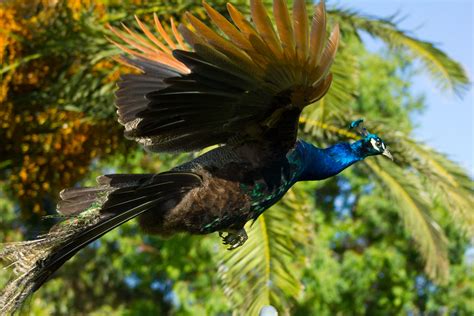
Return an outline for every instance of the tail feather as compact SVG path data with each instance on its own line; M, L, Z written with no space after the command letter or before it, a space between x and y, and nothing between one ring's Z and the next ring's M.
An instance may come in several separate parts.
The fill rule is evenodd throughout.
M0 252L0 259L10 263L16 276L4 289L0 296L0 314L10 314L21 306L27 297L38 289L49 279L51 275L80 250L93 241L129 220L145 212L158 210L161 204L172 199L179 199L184 194L201 183L200 177L192 173L178 172L169 172L156 175L141 175L140 179L135 175L131 175L127 182L127 175L111 176L103 176L98 182L103 184L108 182L107 186L99 186L98 190L82 189L73 189L69 191L63 191L61 198L76 200L82 195L89 200L92 192L96 198L88 208L74 215L54 226L49 233L39 236L36 240L4 244Z
M61 214L67 216L77 215L78 214L92 206L92 204L100 202L106 198L107 193L112 191L114 189L101 186L102 187L90 188L76 188L66 189L60 192L60 196L61 200L57 206L57 211Z
M113 174L111 175L102 175L97 178L98 187L71 188L62 190L60 194L61 201L58 203L57 210L60 214L67 216L76 215L79 213L92 206L93 203L104 203L109 193L119 188L129 187L131 193L137 187L149 180L154 175L148 174Z

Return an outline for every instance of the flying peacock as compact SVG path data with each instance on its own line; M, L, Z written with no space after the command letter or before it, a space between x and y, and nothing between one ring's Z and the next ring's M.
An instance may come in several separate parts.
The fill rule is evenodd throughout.
M0 258L13 266L16 277L5 288L0 298L0 307L3 314L9 313L20 307L27 297L41 287L56 270L81 249L116 227L135 217L145 232L165 236L181 232L204 234L218 232L229 249L234 249L244 244L247 238L244 225L257 217L283 197L296 182L326 179L369 156L381 154L392 158L382 140L362 127L360 119L351 125L361 133L361 139L352 143L342 143L323 149L297 139L299 117L304 107L322 98L329 89L332 79L330 68L335 57L340 35L337 25L327 39L325 7L323 2L316 6L313 18L309 24L304 0L295 0L291 16L284 0L273 0L275 29L261 0L252 0L251 5L251 23L231 4L227 5L230 21L207 4L203 5L218 33L190 14L186 14L188 24L176 26L171 19L172 36L168 35L158 18L154 15L155 33L137 18L139 33L124 26L123 30L111 29L118 39L114 43L126 53L118 58L120 62L139 70L140 74L127 74L122 77L117 94L118 122L125 126L125 136L138 142L151 152L183 152L196 151L212 146L216 147L191 161L159 174L116 174L99 176L97 187L65 189L61 193L57 210L66 219L57 224L46 234L34 240L3 245Z

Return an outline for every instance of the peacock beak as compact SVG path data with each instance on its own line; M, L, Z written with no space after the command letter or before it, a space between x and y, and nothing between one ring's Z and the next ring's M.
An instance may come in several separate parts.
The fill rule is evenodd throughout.
M393 157L392 155L387 148L382 152L382 156L383 155L387 157L393 161Z

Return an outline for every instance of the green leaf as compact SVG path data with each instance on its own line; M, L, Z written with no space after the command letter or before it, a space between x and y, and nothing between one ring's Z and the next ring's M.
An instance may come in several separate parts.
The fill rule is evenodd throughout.
M14 70L18 67L22 65L26 64L31 61L42 57L42 55L38 53L30 55L29 55L16 60L13 63L9 64L6 65L0 68L0 75L1 75L7 72Z

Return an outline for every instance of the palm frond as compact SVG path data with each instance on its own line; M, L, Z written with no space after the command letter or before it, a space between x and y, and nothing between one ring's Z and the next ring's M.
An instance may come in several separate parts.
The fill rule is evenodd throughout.
M401 48L405 49L410 52L413 58L421 61L430 75L436 80L440 88L453 92L459 95L469 86L469 80L467 74L461 65L452 59L445 53L439 49L432 43L418 39L397 28L394 18L383 19L366 16L352 10L342 9L338 8L328 12L330 16L340 22L342 31L346 30L357 34L361 30L366 32L375 37L379 38L391 47L396 49Z
M313 229L311 222L308 217L308 210L300 203L307 200L306 196L300 191L293 190L287 193L287 198L273 207L262 215L253 223L246 226L249 237L248 241L241 247L235 250L221 252L219 267L219 276L222 281L225 293L238 311L250 315L256 315L264 305L274 305L283 315L285 309L291 305L291 301L302 294L302 286L299 273L302 269L296 268L305 264L305 257L302 250L313 240L310 235Z
M415 169L426 178L425 183L429 188L437 202L442 204L455 224L466 232L470 237L474 236L474 188L472 180L461 167L451 161L443 155L425 145L418 142L406 136L399 135L399 144L403 152L403 156L410 161L410 166Z
M378 164L371 160L365 160L364 162L372 171L375 176L386 189L387 194L397 204L397 208L402 218L407 231L412 237L425 261L425 271L429 277L442 283L447 281L449 273L449 263L447 249L447 240L441 228L430 215L431 205L428 192L424 190L418 178L412 174L395 165L388 165L384 163Z

